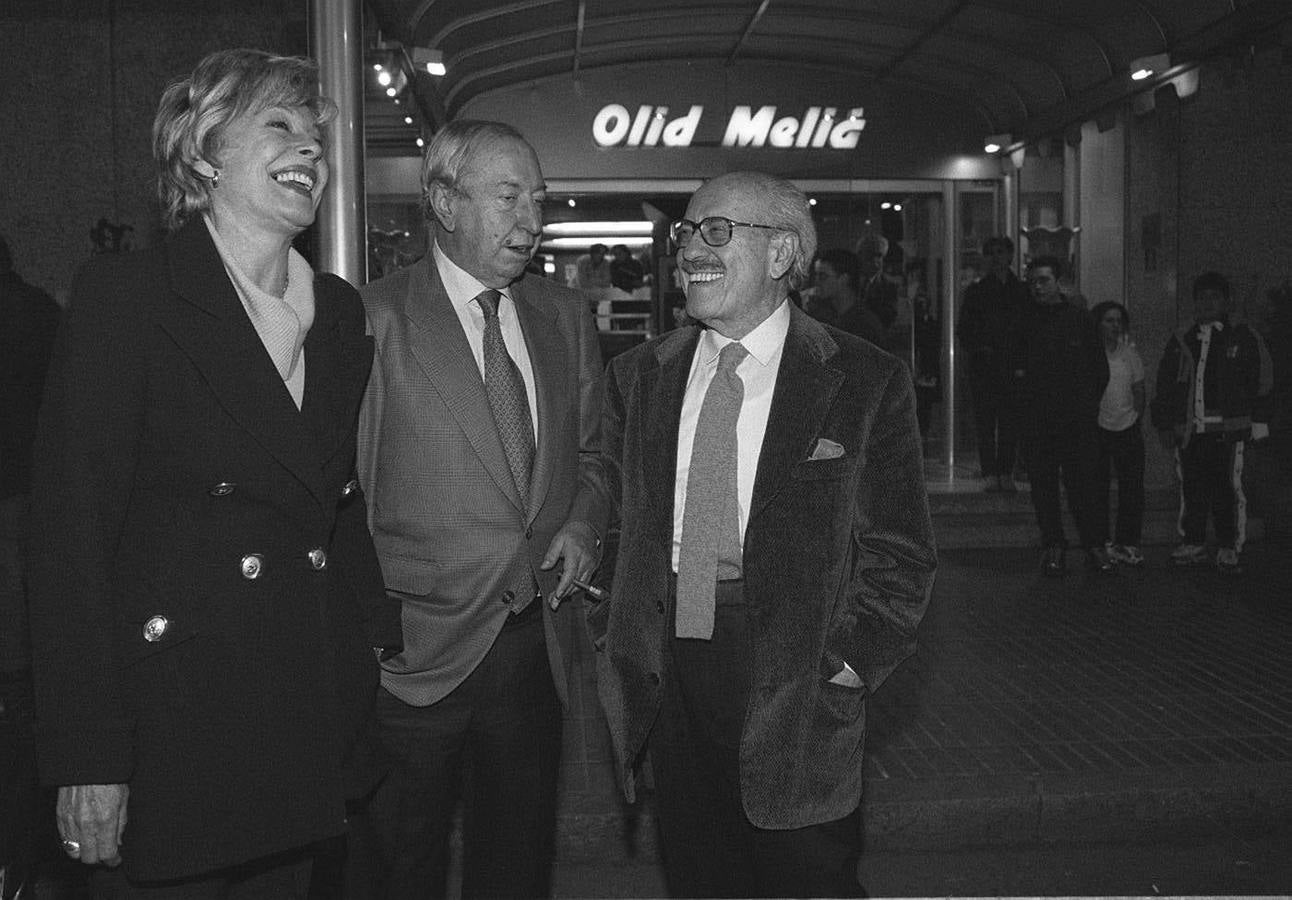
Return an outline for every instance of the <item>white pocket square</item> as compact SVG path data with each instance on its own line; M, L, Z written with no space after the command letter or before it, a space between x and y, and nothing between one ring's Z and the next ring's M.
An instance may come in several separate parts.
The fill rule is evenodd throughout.
M819 438L809 458L809 461L832 459L844 456L844 449L842 445L828 439Z

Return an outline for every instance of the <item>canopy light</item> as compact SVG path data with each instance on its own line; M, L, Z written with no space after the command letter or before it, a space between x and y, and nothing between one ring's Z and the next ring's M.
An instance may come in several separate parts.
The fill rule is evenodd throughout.
M999 153L1008 147L1012 144L1012 135L1007 133L988 136L985 140L984 145L984 152L988 154L994 154Z
M411 50L411 57L415 68L433 76L444 76L447 71L444 61L443 52L437 49L414 47Z
M1170 61L1169 54L1163 53L1136 58L1130 62L1130 78L1135 81L1142 81L1170 67Z

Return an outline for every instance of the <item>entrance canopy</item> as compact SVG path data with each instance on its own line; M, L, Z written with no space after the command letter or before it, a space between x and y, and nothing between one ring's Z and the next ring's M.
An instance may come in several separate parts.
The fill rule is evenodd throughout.
M949 108L964 113L959 139L982 148L988 137L1005 138L1002 149L1072 130L1133 94L1174 81L1181 92L1189 91L1188 74L1204 58L1230 54L1238 62L1256 46L1291 42L1292 4L1281 0L780 0L367 0L366 6L386 42L399 45L417 65L410 87L416 107L415 126L404 123L410 107L369 101L368 153L418 154L407 128L429 133L491 95L525 86L551 91L554 85L575 88L588 78L618 80L628 72L643 97L658 89L676 92L693 65L708 78L724 70L738 80L751 72L801 83L806 79L837 97L868 97L882 89L916 97L927 115ZM420 63L442 60L446 74L431 76Z

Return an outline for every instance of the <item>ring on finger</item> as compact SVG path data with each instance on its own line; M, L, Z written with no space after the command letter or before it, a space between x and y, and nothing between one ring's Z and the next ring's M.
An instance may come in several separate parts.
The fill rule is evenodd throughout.
M65 839L61 841L63 849L70 855L79 855L81 848L80 842L68 839Z

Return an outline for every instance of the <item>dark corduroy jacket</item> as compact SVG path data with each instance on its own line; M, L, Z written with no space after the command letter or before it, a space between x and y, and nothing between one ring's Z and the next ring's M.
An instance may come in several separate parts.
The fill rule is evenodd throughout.
M866 699L915 647L915 631L928 602L936 561L924 482L912 384L905 365L867 342L819 323L794 307L759 460L743 548L744 596L750 610L751 696L740 747L741 795L748 818L758 828L791 829L844 817L860 803ZM645 747L662 699L663 649L667 631L676 447L682 401L700 329L687 326L614 358L607 373L603 437L622 508L622 529L611 599L591 612L590 626L597 649L598 683L627 797L634 797L633 767ZM829 683L845 662L862 678L861 690ZM821 441L843 453L812 458Z

